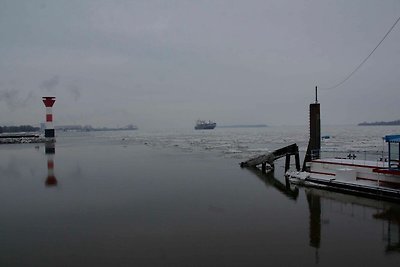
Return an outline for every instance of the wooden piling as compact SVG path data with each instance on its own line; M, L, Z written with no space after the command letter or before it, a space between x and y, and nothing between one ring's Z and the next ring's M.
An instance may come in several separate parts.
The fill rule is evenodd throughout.
M286 154L285 167L285 173L289 170L290 166L290 155L288 154Z

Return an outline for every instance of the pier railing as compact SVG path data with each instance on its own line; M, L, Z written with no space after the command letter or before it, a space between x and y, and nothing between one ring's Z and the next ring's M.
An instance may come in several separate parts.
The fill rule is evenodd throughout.
M330 150L332 149L327 150L321 149L319 153L320 158L326 158L349 159L369 161L386 162L388 161L388 155L386 151L379 150L375 151L368 150ZM319 154L312 150L311 154L311 158L313 159L317 159L317 155Z

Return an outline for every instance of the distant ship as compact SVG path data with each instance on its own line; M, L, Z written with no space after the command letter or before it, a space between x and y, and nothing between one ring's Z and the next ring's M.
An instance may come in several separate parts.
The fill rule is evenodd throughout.
M201 120L197 120L194 129L198 130L205 129L214 129L216 127L216 123L212 121L208 120L209 121Z

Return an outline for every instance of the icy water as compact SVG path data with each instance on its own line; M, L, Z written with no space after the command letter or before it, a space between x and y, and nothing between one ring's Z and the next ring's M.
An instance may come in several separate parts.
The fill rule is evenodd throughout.
M307 146L307 127L270 127L254 129L217 129L210 131L142 131L75 133L58 133L54 154L42 144L0 145L0 266L351 266L400 266L400 205L346 195L286 186L281 159L274 173L267 175L239 167L239 163L251 157L296 142L303 152ZM380 154L383 148L382 135L400 133L400 127L379 127L334 126L322 128L322 134L332 137L322 143L329 150L341 151L356 150L361 155L366 151Z

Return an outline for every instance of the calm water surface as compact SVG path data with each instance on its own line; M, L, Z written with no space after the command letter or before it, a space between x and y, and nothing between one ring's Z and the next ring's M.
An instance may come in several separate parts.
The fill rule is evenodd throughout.
M296 142L304 152L307 142L307 127L269 127L257 129L216 129L212 131L182 131L67 133L58 133L54 154L46 152L45 144L0 145L0 266L337 266L341 265L372 266L400 266L400 205L346 195L286 186L281 163L273 174L267 175L239 167L238 163L250 157ZM339 150L380 151L383 147L381 136L400 132L399 127L323 127L323 133L332 136L322 145Z

